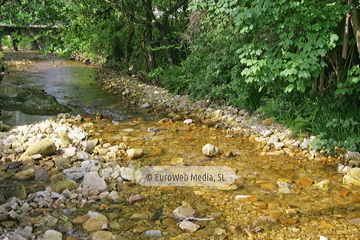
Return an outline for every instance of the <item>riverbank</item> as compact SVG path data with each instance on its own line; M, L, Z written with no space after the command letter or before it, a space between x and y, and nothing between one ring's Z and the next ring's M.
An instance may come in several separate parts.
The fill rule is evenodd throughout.
M109 72L99 79L104 89L127 100L129 105L136 106L139 108L147 108L151 111L156 112L166 111L169 118L173 121L184 121L187 119L191 119L196 123L223 129L224 131L242 134L252 140L258 142L264 146L262 155L282 155L287 154L291 156L301 156L312 160L324 162L330 164L337 162L347 164L349 156L356 155L356 152L339 151L337 154L327 155L325 151L318 151L312 150L311 143L315 136L295 137L291 130L274 121L272 118L265 118L261 115L208 100L203 100L192 102L187 95L173 95L163 88L152 85L145 84L134 75L131 77L118 75L120 74L116 72Z
M177 240L182 239L255 239L317 239L321 236L340 239L356 239L359 229L360 192L358 188L358 171L349 172L345 175L336 172L336 165L343 161L342 157L335 158L321 155L310 150L307 141L291 139L291 131L277 124L271 119L264 119L245 111L203 100L192 104L186 96L173 96L164 89L144 84L134 77L124 76L117 72L109 72L94 80L101 82L102 87L118 97L119 101L135 111L140 110L152 114L166 112L168 116L156 121L148 121L145 116L135 116L121 120L107 119L100 112L94 116L62 114L44 121L15 127L0 136L1 159L0 176L3 182L0 193L0 238L19 239L93 239L117 240L157 238ZM228 186L193 187L181 186L143 186L134 178L136 170L142 166L202 166L231 167L236 174L235 182ZM209 150L216 150L212 158L204 148L213 145Z

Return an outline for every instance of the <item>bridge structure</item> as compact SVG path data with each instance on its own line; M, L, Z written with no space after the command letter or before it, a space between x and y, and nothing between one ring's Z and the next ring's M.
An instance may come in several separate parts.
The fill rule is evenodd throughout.
M26 36L33 37L37 35L43 31L54 29L57 29L57 26L51 27L46 26L48 25L32 25L25 27L13 26L4 24L0 24L0 51L2 51L2 37L7 35L9 40L12 44L13 51L17 51L18 49L16 42L12 37L13 33L21 36ZM43 44L37 40L33 40L35 41L30 42L30 50L39 50Z

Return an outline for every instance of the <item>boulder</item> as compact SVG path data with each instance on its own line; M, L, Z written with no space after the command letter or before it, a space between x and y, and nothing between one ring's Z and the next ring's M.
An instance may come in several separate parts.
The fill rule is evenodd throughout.
M356 167L348 171L344 177L343 178L343 183L345 184L349 184L357 186L360 186L360 168Z
M11 111L12 110L17 110L30 115L55 115L61 113L68 112L72 110L68 107L58 103L54 96L48 95L45 91L36 89L28 88L24 88L16 96L12 98L2 95L0 98L3 101L0 101L0 108Z
M136 159L141 158L143 154L143 150L141 149L128 149L126 152L129 159Z
M103 214L99 214L95 216L94 216L89 219L83 224L83 228L84 230L89 232L98 231L103 229L103 227L106 227L108 223L108 219Z
M32 179L35 177L35 170L32 168L28 169L20 172L17 172L15 175L16 178L21 180Z
M25 152L25 155L30 156L37 154L45 155L49 155L53 154L56 150L56 146L55 145L52 141L48 140L44 139L46 140L41 140L30 145Z
M106 191L108 189L107 185L105 181L102 177L99 176L97 172L88 172L84 177L82 184L82 187L91 190L97 190L100 192Z
M54 230L47 230L44 234L43 239L50 240L62 240L62 233L59 232Z
M222 155L223 151L219 148L211 144L207 144L202 148L202 152L205 156L210 157L217 157Z

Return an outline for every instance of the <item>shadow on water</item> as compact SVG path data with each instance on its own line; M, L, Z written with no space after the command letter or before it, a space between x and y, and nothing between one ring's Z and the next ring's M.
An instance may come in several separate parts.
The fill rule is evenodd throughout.
M72 110L71 114L94 114L98 112L115 120L123 120L130 116L141 116L149 118L153 118L155 116L145 116L147 112L143 112L133 109L127 109L121 98L110 93L102 89L101 84L95 80L101 76L100 68L95 66L90 66L73 60L61 59L54 55L50 55L43 57L36 53L32 52L5 52L5 58L8 62L10 71L3 79L0 83L0 93L11 97L16 96L19 91L25 87L29 87L43 90L47 93L55 97L59 103L70 107ZM38 121L48 119L51 115L46 116L30 115L17 111L7 112L2 110L3 119L6 115L10 115L2 121L5 123L11 125L29 124Z

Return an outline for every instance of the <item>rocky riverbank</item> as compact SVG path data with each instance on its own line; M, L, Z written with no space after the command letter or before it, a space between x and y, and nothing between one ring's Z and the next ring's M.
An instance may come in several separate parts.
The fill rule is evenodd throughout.
M276 239L315 239L320 238L357 239L360 217L355 210L360 209L360 171L358 165L359 153L349 153L336 157L326 156L311 150L311 138L298 140L292 138L291 131L275 123L273 119L265 119L245 111L203 100L191 104L187 96L173 96L164 89L143 84L134 77L125 77L112 72L99 79L104 88L121 97L130 106L147 110L151 113L166 112L168 116L157 122L146 122L142 117L122 122L108 120L100 113L92 117L81 115L60 114L56 117L29 125L15 126L10 131L1 133L0 142L1 157L0 172L0 238L21 240L26 239L60 240L91 239L117 240L158 238L163 239L245 239L249 238ZM135 181L135 171L142 166L227 166L233 168L238 177L233 184L223 187L180 187L170 186L150 187L142 186ZM345 157L351 166L336 165L344 163Z
M133 75L132 77L124 76L120 76L115 72L105 74L103 78L96 79L102 83L104 89L128 101L128 105L136 106L139 108L147 108L151 111L156 112L167 112L168 117L173 121L192 121L195 123L203 124L223 129L229 132L240 133L249 138L264 145L263 154L271 154L280 155L287 154L291 156L301 156L313 160L331 163L340 162L347 164L349 160L356 158L360 156L357 152L349 152L340 150L336 155L329 156L323 151L320 152L312 150L311 143L315 136L295 137L291 130L279 124L272 118L265 118L261 115L208 100L200 100L193 103L187 95L173 95L163 88L151 85L145 84Z
M111 137L103 131L111 126L116 129L119 123L100 118L94 119L60 113L59 117L28 125L18 126L2 134L0 144L2 154L0 176L4 180L1 186L0 227L1 239L31 239L62 240L64 235L69 239L132 239L137 236L144 238L181 239L192 236L202 239L215 235L232 239L253 237L257 234L268 236L289 236L288 228L279 231L281 215L272 214L268 215L249 213L249 227L240 228L235 225L226 225L237 221L233 216L233 211L218 212L214 209L210 215L203 215L203 211L212 209L206 203L196 204L197 214L189 203L183 202L183 207L174 205L180 198L193 202L195 198L207 199L207 194L215 194L203 189L188 192L176 193L176 188L169 186L154 188L145 188L136 184L134 174L139 167L150 165L148 158L153 155L163 157L156 149L144 151L138 144L152 141L167 125L170 130L170 120L163 119L157 124L147 128L144 132L139 134L140 138L130 135L136 129L120 127L121 131ZM315 183L311 178L304 178L294 183L289 179L281 178L276 183L263 181L258 183L263 191L279 195L293 195L298 191L305 192L302 188L312 186L325 192L332 188L329 179ZM233 207L244 204L244 210L252 206L261 206L260 195L234 194L241 184L242 180L234 185L220 188L224 199L218 195L213 201L217 202L215 206L222 201L230 201ZM354 168L344 177L344 184L348 184L348 190L340 190L344 197L355 191L351 186L359 186L359 168ZM214 146L205 152L203 147L203 154L207 156L226 157L220 161L229 162L231 157L242 153L226 153ZM355 226L359 220L353 217L347 227L346 235L359 230ZM285 220L297 215L300 209L292 207L286 210ZM213 218L225 214L232 217L221 224ZM171 165L185 165L183 158L171 158ZM263 206L268 211L282 212L281 207L268 207L265 202ZM196 132L194 124L179 123L174 125L177 129L183 124L185 132L190 124ZM149 206L160 206L166 209L166 213L161 209ZM226 133L225 138L231 139L231 133ZM323 233L330 234L326 228ZM247 177L250 181L251 171ZM208 224L202 221L214 222ZM273 148L273 152L280 151ZM152 162L156 165L163 164ZM165 197L168 202L163 202Z

